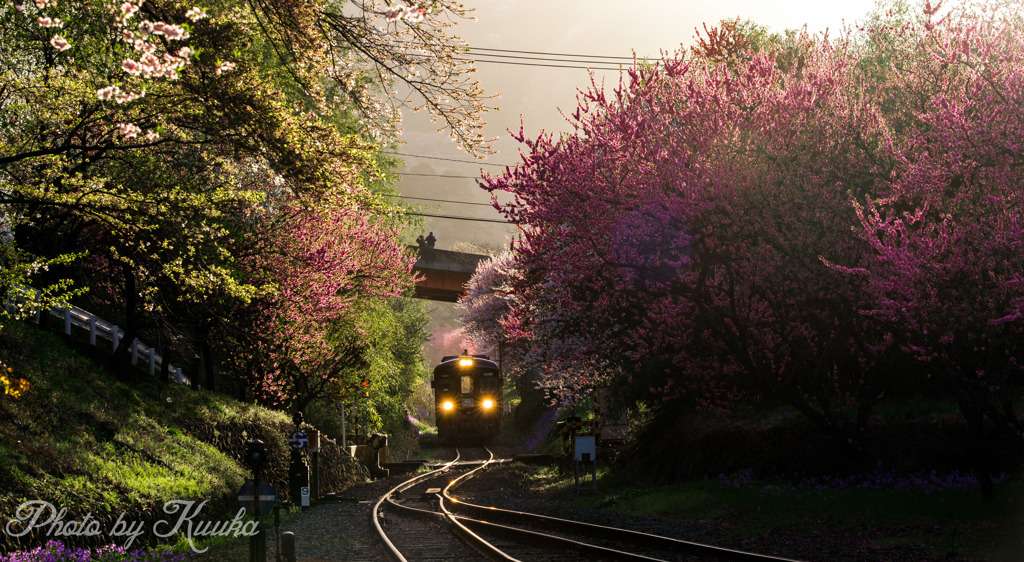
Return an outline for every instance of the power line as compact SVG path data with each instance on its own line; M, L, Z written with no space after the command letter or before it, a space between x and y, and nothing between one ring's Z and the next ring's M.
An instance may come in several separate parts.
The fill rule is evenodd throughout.
M461 60L477 62L523 66L559 68L567 68L589 70L622 71L626 69L620 68L585 66L562 65L554 64L544 64L506 61L490 60L477 58L471 59L456 57L456 60Z
M567 62L581 64L615 64L610 61L598 61L583 59L557 58L543 57L535 57L516 55L490 54L482 53L481 56L495 58L508 58L533 61L556 62ZM617 63L621 65L625 63Z
M405 199L421 200L426 201L435 202L452 203L470 205L485 206L493 208L493 206L489 203L485 203L471 202L451 200L446 200L427 198L409 196L401 195L396 196Z
M504 220L464 217L455 216L410 212L406 212L403 214L409 215L447 219L480 222L484 222L506 224L514 224Z
M401 172L397 172L398 175L405 176L435 177L444 178L469 179L480 179L480 176L454 175L433 174L417 173Z
M467 51L471 52L484 51L483 56L498 56L496 55L487 55L487 52L493 52L523 54L540 55L550 57L574 57L584 59L606 59L630 61L634 60L634 56L620 56L598 55L555 52L543 52L513 49L488 48L469 46ZM414 41L400 41L399 43L405 45L424 50L428 50L429 45L425 45ZM639 60L649 59L653 57L635 57Z
M537 55L564 56L585 58L592 59L613 59L628 60L632 61L635 57L596 55L585 55L565 53L542 52L508 49L470 47L470 51L490 51L512 53L530 54Z
M394 153L386 153L391 155L421 158L456 162L480 165L481 166L485 165L501 167L506 167L506 165L486 162L477 162L465 160L427 155L422 155L396 152Z
M582 69L612 71L622 70L622 68L613 68L605 65L616 64L613 60L595 60L568 58L534 57L485 53L478 53L473 57L456 56L452 59L461 61L541 67ZM431 54L405 53L409 56L431 59L435 58ZM510 58L528 61L540 61L538 62L518 62L494 60L496 58ZM555 54L564 57L579 57L583 55L565 54ZM534 53L529 51L519 51L505 50L505 52L520 52L526 54ZM632 61L632 57L613 57L620 59ZM573 64L547 64L549 63L575 63ZM621 62L622 65L629 66L626 62ZM468 54L473 54L471 48Z

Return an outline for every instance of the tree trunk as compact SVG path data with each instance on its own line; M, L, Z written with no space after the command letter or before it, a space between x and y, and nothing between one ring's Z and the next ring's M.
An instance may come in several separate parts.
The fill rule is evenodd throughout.
M168 350L161 348L161 358L162 358L160 371L159 375L159 379L162 384L169 384L170 380L169 379L170 358Z
M213 367L212 350L209 341L211 322L207 319L203 317L200 321L196 331L197 347L199 351L199 356L194 374L194 378L198 380L199 366L200 361L204 374L204 381L206 385L206 389L210 391L215 391Z
M970 395L970 389L964 391L963 389L957 399L962 414L967 422L971 441L971 447L975 461L975 471L983 499L990 500L994 497L994 493L989 456L986 444L984 422L984 413L982 409Z
M129 265L123 264L122 269L124 276L124 301L125 317L124 334L111 357L111 365L116 372L120 372L127 376L131 374L131 350L138 333L138 324L136 312L137 304L137 289L134 274Z

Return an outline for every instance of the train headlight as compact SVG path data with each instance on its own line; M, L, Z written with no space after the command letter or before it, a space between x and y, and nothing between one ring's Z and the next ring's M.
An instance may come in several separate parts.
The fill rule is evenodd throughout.
M486 409L490 409L494 406L494 402L490 399L484 399L482 403L484 408Z
M473 359L469 357L463 357L459 359L459 366L462 367L469 367L473 365Z
M452 410L454 406L453 402L449 401L445 401L442 406L444 410L448 411Z

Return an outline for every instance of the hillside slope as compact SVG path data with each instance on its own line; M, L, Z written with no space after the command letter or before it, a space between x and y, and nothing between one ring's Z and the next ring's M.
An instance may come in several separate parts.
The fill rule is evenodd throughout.
M0 518L4 524L18 517L18 509L24 502L41 500L68 511L60 521L81 521L89 513L104 533L111 530L120 515L126 521L143 521L150 532L155 521L176 519L162 510L170 500L210 500L199 516L213 520L230 520L238 508L235 496L249 473L239 461L249 439L263 439L271 453L267 480L286 483L289 452L286 437L294 428L288 415L237 401L222 395L159 382L141 373L130 381L119 381L71 349L62 338L22 323L7 323L0 331L0 358L9 381L27 380L30 386L18 395L0 394ZM366 479L366 470L329 441L321 449L322 491L340 490ZM37 524L33 530L20 537L0 532L0 551L18 550L43 544L54 527ZM103 535L60 537L66 545L93 546L125 540ZM132 545L157 540L149 532ZM287 484L277 487L282 500L287 500Z

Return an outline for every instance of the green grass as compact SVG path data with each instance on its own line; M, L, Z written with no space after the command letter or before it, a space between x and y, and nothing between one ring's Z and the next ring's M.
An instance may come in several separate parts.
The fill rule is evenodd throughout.
M418 420L412 422L416 429L419 431L420 435L437 435L437 427L431 424Z
M173 384L166 385L144 376L129 384L114 379L92 363L74 353L57 337L20 322L6 323L0 332L0 349L5 363L14 368L13 376L28 379L33 386L20 397L0 396L0 449L0 512L11 514L25 499L43 499L78 512L119 512L138 506L159 504L172 499L205 499L236 491L245 478L241 465L211 446L186 434L176 424L184 419L224 423L247 420L267 424L282 421L286 416L232 400L226 397Z
M635 516L654 516L710 526L739 539L760 537L770 533L790 533L797 535L831 534L841 536L869 532L873 544L914 548L938 559L951 554L974 559L1016 561L1024 552L1024 482L997 483L994 500L985 501L977 490L951 490L911 493L898 490L827 489L815 490L796 488L784 482L748 482L738 488L721 484L716 480L704 480L638 489L633 475L622 470L598 469L598 493L584 492L577 497L572 474L562 474L556 468L546 467L533 472L534 488L582 508L608 509Z

